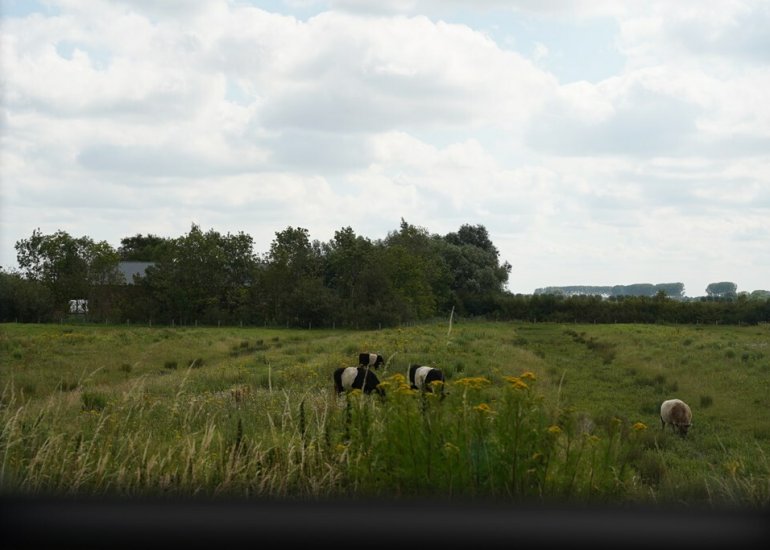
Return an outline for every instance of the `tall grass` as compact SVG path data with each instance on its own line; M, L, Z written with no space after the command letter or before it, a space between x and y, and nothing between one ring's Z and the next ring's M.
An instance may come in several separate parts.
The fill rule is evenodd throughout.
M633 431L617 420L593 434L582 430L567 411L548 411L534 389L534 375L528 372L519 377L507 377L499 389L483 378L460 378L449 386L446 398L411 390L400 373L391 376L384 382L388 396L385 401L355 392L337 397L329 392L254 391L195 396L180 388L170 401L146 400L140 387L101 409L83 409L75 426L61 409L62 401L51 400L36 412L8 385L3 393L1 448L3 490L35 494L101 495L248 496L306 498L371 496L406 497L428 496L521 499L621 499L635 489L636 479L626 461L637 443ZM267 425L254 421L259 410Z
M445 325L370 332L253 331L178 331L75 328L59 335L49 327L0 335L3 383L0 399L0 489L3 493L140 496L269 497L291 499L350 497L485 499L545 502L663 502L685 505L766 507L770 501L765 415L745 418L749 406L768 412L761 388L767 358L762 355L764 332L727 334L736 357L724 356L721 331L675 327L570 327L456 322L447 333ZM387 394L386 399L354 392L337 396L332 389L331 371L355 358L358 350L379 350L389 359L380 377ZM695 426L686 440L660 430L656 404L675 390L695 406ZM412 391L403 378L408 364L429 356L447 375L444 395ZM50 335L68 340L68 353L47 366L45 348ZM727 400L722 380L749 380L735 395L754 396L741 402ZM734 361L743 371L735 373L707 362ZM48 384L58 374L72 383ZM165 363L177 357L178 369L165 369Z

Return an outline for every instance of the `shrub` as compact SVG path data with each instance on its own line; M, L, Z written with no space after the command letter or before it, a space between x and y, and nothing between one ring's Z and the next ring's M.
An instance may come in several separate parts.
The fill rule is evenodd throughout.
M68 392L73 391L79 387L79 383L76 381L66 381L62 380L59 384L59 390L63 392Z
M106 407L107 399L104 395L94 392L84 392L81 396L82 406L82 410L87 411L102 411Z
M665 477L666 471L666 466L657 453L651 452L645 452L636 465L642 480L646 483L654 487L658 487Z

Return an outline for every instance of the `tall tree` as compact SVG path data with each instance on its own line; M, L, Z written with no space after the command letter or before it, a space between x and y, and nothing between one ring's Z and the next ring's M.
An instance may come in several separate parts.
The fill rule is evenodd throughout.
M676 299L682 299L684 296L684 284L680 282L675 283L660 283L655 285L655 287L658 291L658 292L662 291L669 297Z
M487 229L482 224L475 225L463 224L456 232L447 234L445 238L449 243L460 246L465 245L470 245L493 254L496 258L498 255L498 251L489 237Z
M323 274L322 245L317 241L310 241L308 229L288 226L285 230L277 233L266 256L265 267L262 274L263 291L267 305L267 316L274 323L287 323L304 326L315 320L317 325L323 313L329 310L331 299L331 293L323 283Z
M204 233L197 224L192 224L188 234L174 240L169 249L169 253L152 267L148 268L145 283L152 290L161 309L158 314L185 322L194 321L212 322L223 319L232 320L242 313L248 302L247 288L253 283L256 264L251 237L243 233L223 235L212 229Z
M39 281L24 278L18 271L9 273L0 269L0 322L12 322L16 321L27 322L38 322L50 320L52 312L52 299L50 289Z
M352 314L365 299L362 286L363 280L367 271L376 267L373 262L374 245L371 241L356 235L352 228L348 226L336 231L332 240L323 246L326 285L335 291L342 302L348 314Z
M450 278L449 269L440 252L440 238L432 235L424 228L410 224L402 219L399 230L390 232L384 241L384 258L381 266L391 283L393 291L406 306L407 320L430 317L437 314L440 307L448 301Z
M125 237L121 239L121 245L118 249L118 253L122 261L158 262L170 253L173 240L151 234L143 235L139 233L131 237Z
M709 284L706 289L707 296L717 298L735 298L737 295L737 285L732 282L715 282Z
M30 238L18 240L15 246L17 253L17 262L28 279L38 281L46 285L52 293L55 309L63 312L67 310L68 301L72 299L88 299L96 285L116 284L122 279L117 269L119 258L117 252L105 241L96 242L86 236L74 238L64 231L59 230L50 235L44 235L39 228L34 230Z
M454 295L454 301L461 311L476 314L485 314L490 307L494 307L492 297L502 293L512 267L507 261L500 265L498 251L491 241L484 225L471 226L464 223L457 232L449 233L443 239L444 243L441 247L441 254L451 274L451 290Z

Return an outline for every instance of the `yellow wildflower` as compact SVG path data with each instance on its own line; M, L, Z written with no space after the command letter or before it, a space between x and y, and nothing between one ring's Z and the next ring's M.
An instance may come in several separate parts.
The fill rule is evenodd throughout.
M724 465L726 469L730 474L730 475L735 476L738 471L742 466L740 461L736 459L737 460L732 460L725 463Z
M536 380L536 378L535 374L530 371L526 371L520 375L520 378L525 379L531 380L532 381Z
M473 388L479 388L488 383L490 381L483 377L466 377L457 380L453 383L460 385Z
M504 379L512 385L516 389L527 389L528 385L519 377L511 376L505 376Z
M486 403L481 403L475 407L473 409L483 413L491 413L493 412L490 406Z
M637 423L633 424L632 429L637 432L640 432L646 430L647 428L646 424L645 424L641 422L635 422Z
M562 430L561 429L558 425L552 425L546 430L551 434L556 435L560 434Z

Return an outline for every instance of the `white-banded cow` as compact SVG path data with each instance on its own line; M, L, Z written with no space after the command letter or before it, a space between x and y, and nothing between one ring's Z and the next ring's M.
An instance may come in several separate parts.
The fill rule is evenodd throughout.
M689 406L683 401L679 399L670 399L665 401L661 404L660 415L663 430L667 424L671 426L674 431L678 432L681 437L685 437L689 429L692 425L692 412Z
M333 374L334 385L337 394L355 389L359 389L366 394L375 392L384 397L385 393L383 388L378 387L380 382L373 370L368 367L362 367L341 367L336 369Z
M432 382L440 382L439 386L441 395L444 396L444 386L445 378L443 373L440 369L433 367L416 364L409 366L408 374L408 378L411 388L427 392L433 392L433 387Z
M359 366L366 367L370 367L376 369L384 364L384 359L382 355L374 353L367 353L359 353Z

